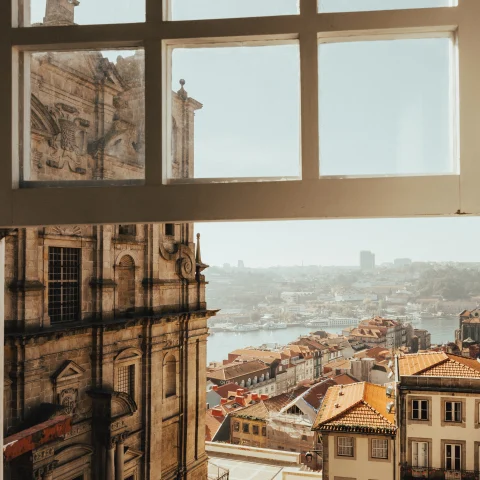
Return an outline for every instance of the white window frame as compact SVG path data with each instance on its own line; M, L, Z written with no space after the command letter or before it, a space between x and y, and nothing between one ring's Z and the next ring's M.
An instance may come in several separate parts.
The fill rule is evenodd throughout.
M454 423L461 423L462 421L462 402L454 401L446 401L445 403L444 420L445 422ZM451 404L452 409L449 413L453 416L452 417L451 419L447 419L447 405Z
M428 421L429 419L429 409L428 400L420 399L421 400L413 399L412 402L412 408L411 419L413 420L424 421ZM422 413L423 409L422 406L425 401L426 404L427 418L422 418ZM414 403L418 401L418 407L416 410L414 407ZM415 417L415 411L419 412L418 413L418 417Z
M412 441L412 467L417 468L428 468L428 453L429 447L428 442L418 441ZM424 447L424 453L422 465L420 465L419 456L420 446Z
M462 214L480 214L480 197L477 193L477 180L480 176L480 164L477 160L480 141L476 126L480 123L480 93L477 83L477 64L480 33L476 23L480 15L480 1L460 0L456 7L343 13L317 13L317 0L300 0L300 15L191 21L167 21L169 11L166 0L146 0L146 23L16 28L23 16L25 0L0 1L0 139L0 227L97 223L180 222L226 220L250 220L438 216ZM319 178L318 66L318 41L373 40L381 35L391 38L453 35L459 51L458 60L459 81L456 86L461 103L458 113L458 149L461 153L459 174L430 176L355 178ZM217 46L221 44L298 41L300 45L301 105L301 180L283 181L250 181L231 183L168 184L165 161L168 154L169 66L168 49L178 45L209 44ZM79 184L73 188L19 188L19 162L21 90L18 81L22 68L23 52L33 51L125 48L142 46L146 54L146 136L149 140L146 149L146 180L142 185L122 186L114 183L93 188Z
M460 444L450 443L452 444L445 444L445 449L444 453L445 457L445 470L450 471L461 471L463 467L462 462L462 445ZM447 464L448 458L450 458L450 460L453 464L455 467L454 462L455 464L457 458L455 454L456 447L459 447L459 462L460 468L458 469L454 468L448 469ZM451 457L447 457L447 450L449 446L451 449L452 456Z
M373 438L371 442L371 457L375 459L388 459L388 439L379 439Z
M355 453L354 450L355 446L354 437L338 436L337 439L337 456L354 457Z

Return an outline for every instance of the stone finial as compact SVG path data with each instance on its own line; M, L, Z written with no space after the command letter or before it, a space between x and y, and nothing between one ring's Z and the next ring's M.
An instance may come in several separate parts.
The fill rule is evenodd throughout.
M197 233L196 257L196 262L197 272L199 273L208 268L208 267L209 266L202 262L201 256L200 237L200 233Z
M180 82L181 87L177 92L177 93L181 98L185 100L188 98L188 94L186 90L184 88L186 82L184 79L180 79L179 84Z

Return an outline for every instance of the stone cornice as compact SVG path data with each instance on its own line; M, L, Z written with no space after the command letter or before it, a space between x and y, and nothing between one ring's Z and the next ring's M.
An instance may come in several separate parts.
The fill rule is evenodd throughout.
M189 320L196 319L208 318L215 315L218 310L198 310L196 311L186 312L168 313L150 316L146 315L133 319L126 318L103 321L93 321L87 320L64 326L57 324L51 327L38 330L26 333L5 333L5 345L9 345L13 346L20 341L20 343L25 344L30 341L37 340L41 338L45 341L56 341L63 337L81 334L89 334L94 329L102 329L106 331L122 330L128 327L142 326L147 322L157 325L166 322L176 321L180 320L185 322ZM164 334L160 333L154 337L161 336Z
M9 285L9 289L13 292L27 292L42 291L46 288L44 284L37 280L17 280L19 281L14 281Z

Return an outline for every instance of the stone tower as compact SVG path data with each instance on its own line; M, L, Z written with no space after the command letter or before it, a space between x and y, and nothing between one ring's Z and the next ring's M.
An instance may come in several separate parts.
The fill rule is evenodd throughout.
M47 0L46 7L46 13L44 19L44 25L49 26L72 25L74 24L74 9L81 3L77 0Z

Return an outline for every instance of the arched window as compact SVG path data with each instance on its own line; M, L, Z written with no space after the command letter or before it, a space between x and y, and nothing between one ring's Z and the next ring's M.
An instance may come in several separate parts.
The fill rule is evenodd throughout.
M260 377L259 381L262 382L265 380L265 377L263 373Z
M135 264L133 258L128 255L122 257L118 266L117 284L118 292L118 310L122 312L130 312L135 310Z
M247 384L247 387L251 385L251 378L248 378L247 382L246 386Z
M176 396L177 392L177 379L176 362L176 358L172 355L168 355L164 362L163 376L164 386L164 394L166 398Z
M240 386L243 387L245 386L245 380L243 380L240 382Z
M257 382L257 376L254 376L253 383L254 384L258 383Z
M266 380L269 380L270 379L270 375L268 371L266 374Z

